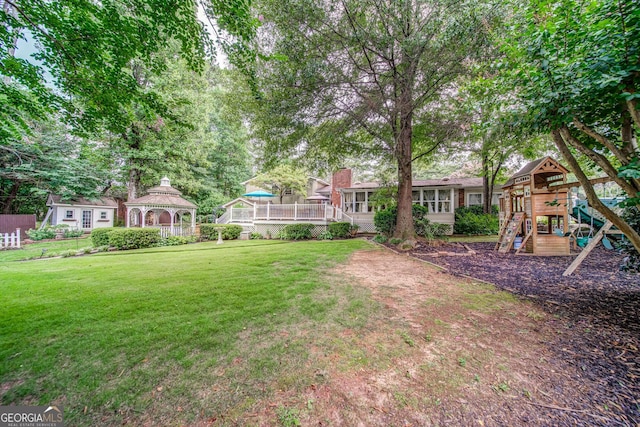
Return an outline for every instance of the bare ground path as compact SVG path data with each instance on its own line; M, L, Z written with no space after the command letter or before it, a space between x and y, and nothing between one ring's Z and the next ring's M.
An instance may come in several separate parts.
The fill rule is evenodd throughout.
M252 405L250 417L236 419L238 425L263 425L286 424L285 407L301 425L384 426L474 425L479 426L617 425L636 426L637 422L608 395L597 392L604 387L600 379L587 374L580 366L560 356L562 340L570 326L565 319L546 312L537 304L470 279L451 276L408 256L381 250L356 252L346 265L333 272L338 285L348 282L367 290L380 307L362 328L343 328L326 335L316 334L308 346L310 350L307 370L314 373L317 381L302 390L284 388L273 397Z

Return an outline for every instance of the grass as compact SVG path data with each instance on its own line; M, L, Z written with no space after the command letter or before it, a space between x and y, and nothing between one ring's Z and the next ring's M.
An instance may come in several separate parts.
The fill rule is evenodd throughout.
M75 251L89 247L93 247L91 240L88 235L77 239L71 239L50 241L25 245L20 249L0 250L0 264L4 262L15 261L38 258L43 256L43 249L45 250L44 255L49 256L61 254L66 251Z
M320 272L345 259L352 252L369 246L359 239L330 242L231 241L221 245L209 243L100 254L82 257L13 263L9 251L0 260L2 307L0 314L0 389L3 393L0 404L63 404L68 425L164 424L163 419L181 423L243 411L254 401L273 391L270 387L283 381L282 387L305 387L319 379L295 375L305 365L307 348L304 328L363 324L368 304L355 290L345 287L345 295L334 291L322 294L327 285ZM281 423L295 426L295 413L282 412ZM76 241L52 242L74 250ZM35 254L50 243L24 249Z

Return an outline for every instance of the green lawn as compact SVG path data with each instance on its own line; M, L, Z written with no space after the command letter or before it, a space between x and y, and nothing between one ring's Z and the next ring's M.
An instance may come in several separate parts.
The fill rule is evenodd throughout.
M91 240L88 235L75 239L70 239L29 244L23 245L21 249L0 250L0 262L21 260L37 258L43 256L50 256L59 254L63 252L71 250L75 251L93 247ZM43 255L43 248L45 251Z
M355 295L318 296L317 289L328 289L322 271L343 260L355 250L370 247L360 239L329 242L233 241L218 245L214 242L134 251L95 254L81 257L20 262L10 262L9 252L0 259L0 378L1 404L62 404L68 425L120 425L124 422L162 424L164 418L172 424L192 422L232 411L258 397L233 393L242 386L258 393L273 392L265 387L277 377L299 382L293 373L296 365L304 363L304 345L299 341L276 339L283 325L325 322L331 309L345 303L344 319L332 314L332 321L347 322L363 316L349 317L349 309L357 310L367 305ZM209 402L207 396L217 387L229 388L225 398ZM262 344L254 348L250 337L271 335L275 336L271 345ZM35 254L48 244L38 244L25 249ZM245 369L234 368L237 359L243 359ZM75 249L75 240L64 242L68 249Z

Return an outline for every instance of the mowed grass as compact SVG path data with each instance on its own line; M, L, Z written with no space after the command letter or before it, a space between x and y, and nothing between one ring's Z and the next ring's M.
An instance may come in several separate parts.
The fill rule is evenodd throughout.
M57 255L65 251L73 250L74 251L93 247L92 241L88 235L75 239L68 239L62 240L41 242L24 245L19 249L0 250L0 263L12 261L31 259L39 258L43 256L47 257Z
M273 391L268 386L286 370L291 376L294 365L304 363L304 341L280 337L279 332L287 325L308 321L317 325L327 320L326 312L346 298L342 294L318 300L315 291L327 287L322 271L344 260L354 251L369 246L362 239L330 242L233 241L220 245L209 243L92 255L83 257L22 262L0 262L0 404L63 405L68 425L120 425L127 422L174 425L219 417Z

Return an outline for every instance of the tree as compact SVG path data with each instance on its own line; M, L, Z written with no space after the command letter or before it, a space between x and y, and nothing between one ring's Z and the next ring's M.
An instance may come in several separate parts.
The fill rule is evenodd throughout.
M262 32L265 51L275 56L286 55L286 60L272 61L264 66L259 75L264 102L268 104L272 132L267 136L267 151L282 153L294 147L309 154L321 151L335 157L346 155L358 156L367 153L394 160L397 166L398 194L398 217L396 236L407 239L414 236L411 206L412 162L422 155L429 155L439 143L428 136L436 134L434 123L445 121L437 112L454 90L453 83L458 76L467 72L473 56L481 50L486 21L480 19L483 12L472 3L463 1L389 0L353 0L314 2L298 0L274 1L266 0L258 5L264 7L265 23Z
M533 128L550 133L556 146L584 189L589 203L600 212L628 237L636 249L640 251L640 235L619 216L600 201L578 159L584 157L620 186L628 197L627 204L637 205L640 200L640 169L639 152L635 140L640 124L637 102L640 97L640 18L636 4L632 1L602 0L595 2L585 2L573 0L516 3L522 12L515 15L510 36L503 39L502 47L508 58L502 71L503 76L528 112Z
M278 195L281 204L286 191L290 191L305 194L307 189L308 177L303 171L288 164L282 164L269 171L259 175L251 180L250 183L259 187L270 189Z
M96 143L73 136L59 123L51 121L31 123L32 135L28 138L2 146L0 153L0 212L5 214L29 211L42 212L48 192L59 194L64 198L72 198L76 196L98 197L108 184L106 165L99 160L93 153L101 148Z

